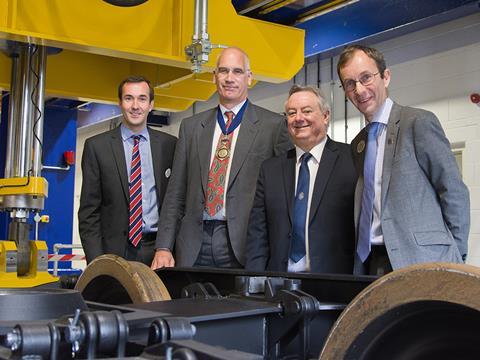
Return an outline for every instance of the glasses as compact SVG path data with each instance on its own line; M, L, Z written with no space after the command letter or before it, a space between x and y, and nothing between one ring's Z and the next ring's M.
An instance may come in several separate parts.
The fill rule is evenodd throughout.
M227 76L229 72L231 72L236 76L241 76L245 74L247 72L241 68L235 68L231 69L226 67L218 67L215 72L216 72L216 74L223 76Z
M356 88L357 82L360 82L363 86L367 86L373 83L375 76L379 74L379 72L375 73L365 73L359 77L361 78L357 79L359 80L347 79L343 82L343 86L346 91L350 92L355 90Z

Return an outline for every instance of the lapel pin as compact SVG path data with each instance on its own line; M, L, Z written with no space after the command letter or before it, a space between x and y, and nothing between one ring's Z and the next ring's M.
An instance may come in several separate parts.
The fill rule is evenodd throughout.
M165 177L168 179L170 177L171 173L171 169L169 167L165 172Z
M357 153L362 153L364 151L365 147L365 142L366 141L362 140L357 144Z

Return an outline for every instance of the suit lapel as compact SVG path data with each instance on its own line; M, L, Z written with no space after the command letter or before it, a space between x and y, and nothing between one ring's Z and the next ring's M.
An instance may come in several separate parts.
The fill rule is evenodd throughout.
M122 137L121 135L120 126L113 131L111 136L110 143L114 157L119 176L121 181L122 187L126 201L129 202L129 190L128 177L126 163L125 154Z
M150 147L151 151L154 176L157 192L157 196L160 196L162 184L163 184L163 180L161 172L163 168L163 155L161 149L161 144L160 140L155 131L148 129L149 136L150 140Z
M354 158L355 166L359 177L361 176L363 177L364 160L365 156L368 133L364 127L357 136L352 144L352 150Z
M389 118L387 128L387 133L384 153L383 166L382 180L381 191L381 198L382 208L384 208L384 201L388 188L390 182L393 159L398 138L398 135L400 119L401 107L394 103Z
M318 168L313 190L312 198L310 206L309 223L310 224L316 213L318 209L321 199L322 198L327 184L335 165L336 161L338 157L338 150L334 142L327 138L327 139Z
M247 107L244 113L236 143L230 170L228 189L230 188L247 157L247 155L255 139L258 129L257 125L258 121L254 107L252 104L248 103Z
M295 174L296 156L296 152L295 148L288 151L287 154L282 156L282 167L284 183L284 188L285 196L287 200L287 206L290 222L293 225L293 215L295 192Z
M212 148L212 145L216 123L217 106L215 108L209 111L205 112L203 117L200 121L200 131L197 131L197 136L196 140L197 144L197 149L199 156L199 164L201 173L201 177L203 192L206 193L208 185L208 176L210 168L210 160Z

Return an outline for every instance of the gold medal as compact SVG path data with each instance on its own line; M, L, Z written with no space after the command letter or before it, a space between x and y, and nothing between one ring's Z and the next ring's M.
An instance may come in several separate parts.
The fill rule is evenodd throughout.
M217 148L216 155L216 156L219 160L223 160L229 157L230 153L230 140L228 136L229 135L223 135L223 133L220 140L221 144L219 148Z
M219 160L223 160L229 157L229 149L225 148L221 147L223 148L218 149L216 155Z

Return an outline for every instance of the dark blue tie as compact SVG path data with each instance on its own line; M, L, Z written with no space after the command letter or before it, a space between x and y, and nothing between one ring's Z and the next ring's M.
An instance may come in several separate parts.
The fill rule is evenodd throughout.
M375 169L377 150L377 138L385 124L377 122L372 122L367 127L368 137L364 162L364 172L363 170L364 184L359 223L359 233L357 247L357 253L361 261L365 262L369 255L371 250L371 230L373 211L373 206L375 194Z
M294 261L295 263L302 259L306 254L305 238L306 222L309 189L310 175L308 166L308 162L312 155L308 153L303 154L298 177L296 194L294 208L293 226L292 237L290 252L290 259Z

